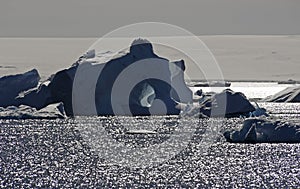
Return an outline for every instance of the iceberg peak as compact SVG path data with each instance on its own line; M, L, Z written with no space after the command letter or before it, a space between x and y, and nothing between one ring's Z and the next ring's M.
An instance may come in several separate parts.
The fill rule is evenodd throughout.
M134 57L138 59L148 58L153 57L155 57L155 55L153 51L153 47L151 43L147 39L137 38L139 39L135 39L131 44L130 49L130 54Z

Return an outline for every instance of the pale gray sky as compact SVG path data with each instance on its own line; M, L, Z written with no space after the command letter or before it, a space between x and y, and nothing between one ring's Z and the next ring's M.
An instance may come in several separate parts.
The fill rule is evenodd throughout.
M300 0L129 0L125 1L117 0L111 0L107 1L99 0L2 0L0 6L0 37L99 37L116 28L129 24L148 21L163 22L180 26L188 30L197 35L234 34L260 35L269 34L300 34Z

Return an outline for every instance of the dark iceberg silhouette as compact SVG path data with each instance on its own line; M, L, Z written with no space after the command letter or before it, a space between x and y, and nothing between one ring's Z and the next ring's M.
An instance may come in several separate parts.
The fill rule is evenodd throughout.
M195 117L207 118L210 117L224 117L228 118L237 117L249 117L253 116L254 117L263 115L267 115L265 109L253 106L243 93L239 92L235 92L230 89L226 89L220 93L211 92L205 93L201 90L196 91L197 98L198 104L188 105L189 106L182 105L181 109L183 109L182 114Z
M167 110L166 114L171 115L180 113L180 109L175 108L179 102L187 103L192 101L192 93L186 85L184 81L183 74L185 68L183 60L175 62L170 62L166 59L157 56L153 51L152 45L149 41L142 39L136 39L131 45L128 53L117 58L113 58L102 64L95 64L94 57L96 52L88 51L91 52L83 56L70 68L58 72L53 76L48 85L43 84L36 89L30 91L24 95L24 97L16 99L12 104L17 106L21 105L25 105L39 109L43 108L50 104L61 102L63 102L66 114L70 116L74 115L72 104L72 93L74 78L79 66L83 66L87 68L85 71L94 70L102 66L102 71L98 78L95 91L95 101L98 115L115 115L111 102L112 88L118 76L128 67L132 64L141 60L152 60L160 62L158 67L153 70L149 69L148 72L159 70L161 74L166 78L167 82L152 78L144 80L137 84L133 89L129 97L129 103L126 102L130 108L131 115L150 115L150 109L153 101L157 99L161 100L165 105ZM179 99L178 95L171 85L171 83L179 86L179 87L184 93L184 99ZM175 70L170 70L170 64L175 64ZM141 102L146 98L146 103ZM138 73L132 72L132 76ZM90 75L87 71L86 75Z
M38 71L35 69L32 70L21 74L6 76L0 78L0 107L5 107L13 105L19 105L16 101L17 96L22 92L30 89L33 88L37 87L38 83L39 83L40 77Z
M66 115L70 116L73 115L72 112L72 89L73 79L76 72L76 66L72 66L74 67L57 72L50 81L49 85L41 84L38 88L28 91L24 96L24 97L16 99L16 103L15 103L17 106L22 105L30 106L39 110L51 104L62 102L63 103L66 114Z
M300 86L297 86L293 87L289 87L271 96L267 97L263 99L262 100L262 101L267 102L300 102Z
M244 94L239 92L235 92L230 89L226 89L222 92L211 95L206 96L206 95L203 96L204 100L200 103L200 112L206 116L211 117L239 117L243 115L247 116L251 112L255 111L255 107L253 106Z
M278 121L269 120L262 118L249 118L244 121L241 130L235 130L227 131L223 134L228 142L243 143L296 143L300 142L300 126L287 123L288 122L277 120Z

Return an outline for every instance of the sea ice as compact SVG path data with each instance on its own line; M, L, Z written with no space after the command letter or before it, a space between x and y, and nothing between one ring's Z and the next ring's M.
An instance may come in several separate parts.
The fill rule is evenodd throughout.
M64 118L66 117L62 103L55 103L57 104L52 104L45 107L43 109L37 110L34 108L24 105L20 105L19 107L11 106L5 107L7 108L0 107L0 119L49 119Z

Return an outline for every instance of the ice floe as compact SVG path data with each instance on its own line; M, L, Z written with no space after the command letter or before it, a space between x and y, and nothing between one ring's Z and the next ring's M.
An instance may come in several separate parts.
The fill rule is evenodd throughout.
M282 120L272 120L264 118L249 118L244 121L242 126L239 130L235 130L227 131L223 134L228 142L243 143L293 143L300 142L300 126L298 125L292 124Z
M52 104L47 106L42 109L38 110L34 108L24 105L18 106L20 107L11 106L5 107L7 108L0 107L0 119L49 119L66 118L63 105L62 103L55 103L57 104Z

